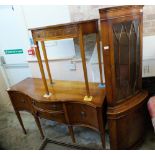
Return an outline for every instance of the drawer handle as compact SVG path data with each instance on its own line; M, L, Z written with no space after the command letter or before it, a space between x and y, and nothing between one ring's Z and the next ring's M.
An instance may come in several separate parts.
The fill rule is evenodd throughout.
M25 100L23 99L22 98L21 103L25 103Z
M32 99L32 104L35 105L35 101L33 100Z
M82 117L86 117L86 113L82 111L80 112L81 116Z
M54 104L53 103L52 108L57 108L57 106L58 105Z

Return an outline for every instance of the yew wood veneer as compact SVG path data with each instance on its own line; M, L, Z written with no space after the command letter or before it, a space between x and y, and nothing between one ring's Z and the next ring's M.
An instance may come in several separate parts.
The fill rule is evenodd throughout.
M66 125L71 126L76 125L88 127L100 132L103 148L105 145L105 135L104 131L105 125L105 113L106 109L105 94L105 90L98 87L98 83L89 83L90 89L91 94L93 95L93 99L91 102L85 101L84 102L83 97L86 92L85 88L85 84L84 82L80 82L62 81L54 80L54 84L52 85L48 84L49 91L51 91L52 95L48 98L43 97L42 95L44 92L44 86L41 79L37 78L28 78L11 87L8 91L9 94L13 104L15 111L21 110L25 110L32 113L35 117L34 109L33 111L33 105L39 105L40 107L47 104L49 108L49 104L50 104L53 111L62 112L64 112L56 115L53 115L52 119L51 120L66 124ZM18 114L18 118L22 124L22 122L20 116ZM67 115L68 120L66 121L66 117ZM19 100L15 99L19 97Z
M98 19L93 19L91 20L87 20L83 21L73 22L61 24L47 26L29 29L31 31L33 39L35 49L38 62L44 85L45 90L44 97L49 97L53 92L48 91L48 87L45 75L40 53L39 42L41 43L41 46L43 53L48 74L50 84L52 84L53 83L51 71L48 63L48 59L46 51L45 41L54 40L66 39L71 38L78 38L79 40L79 44L81 55L83 70L84 77L85 83L85 87L86 91L84 95L84 100L89 101L91 101L93 97L89 89L89 84L87 72L86 60L85 56L85 52L84 35L86 35L94 33L96 34L96 40L98 57L100 76L100 86L103 87L103 81L102 70L101 55L100 46L99 39L100 41L99 32Z
M143 28L143 6L137 5L132 5L128 6L120 6L108 8L101 9L99 10L100 16L102 43L104 62L104 70L105 76L107 104L108 104L107 113L108 125L109 129L110 141L110 145L111 149L127 149L132 148L139 143L143 139L145 131L146 123L146 110L145 106L147 101L148 96L148 92L142 89L142 66Z

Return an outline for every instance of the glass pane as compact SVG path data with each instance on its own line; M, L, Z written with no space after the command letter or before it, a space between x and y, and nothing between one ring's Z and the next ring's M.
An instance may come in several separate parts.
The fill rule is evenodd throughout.
M118 31L116 35L116 32L114 32L114 39L113 37L114 41L114 49L115 53L114 51L115 63L115 69L116 73L115 71L116 77L116 95L119 100L119 93L120 95L119 87L120 83L119 80L120 82L119 69L119 54L118 56L119 52L118 54L119 46L119 41L117 37L117 34L119 34Z
M136 35L134 27L134 25L132 24L130 32L130 93L133 94L134 94L135 90L136 82L137 84L136 75Z
M139 24L137 24L137 34L136 32L137 37L136 48L136 78L137 82L135 87L135 91L139 90L140 88L139 89L138 85L139 78L142 78L138 76L140 76L139 71L140 73L140 37Z
M125 30L125 26L123 24L123 29L122 29L120 38L119 42L120 48L120 61L119 65L120 73L120 98L124 98L127 97L128 93L129 95L129 41L127 33Z
M139 68L140 66L140 47L139 42L140 44L139 35L139 27L138 20L134 20L136 21L131 21L122 23L114 24L113 26L113 30L114 54L115 68L116 96L116 100L118 101L135 94L135 93L138 89Z

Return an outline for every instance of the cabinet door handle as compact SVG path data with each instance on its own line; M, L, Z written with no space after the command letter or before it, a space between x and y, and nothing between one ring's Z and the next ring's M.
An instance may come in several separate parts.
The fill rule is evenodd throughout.
M82 111L80 113L81 117L86 117L86 113Z
M23 99L22 98L21 103L25 103L25 100Z
M56 104L52 104L52 108L57 108L57 105Z
M33 100L32 99L32 104L35 105L35 101Z

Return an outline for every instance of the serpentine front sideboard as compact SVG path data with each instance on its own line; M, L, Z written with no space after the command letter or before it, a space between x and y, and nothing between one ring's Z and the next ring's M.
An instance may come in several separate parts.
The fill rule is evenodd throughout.
M50 106L50 108L53 112L51 120L61 123L65 124L70 127L76 125L88 127L100 132L103 147L105 147L105 135L104 131L105 123L105 111L106 111L105 107L106 102L105 101L105 93L104 89L99 88L97 83L90 83L90 90L93 97L93 101L89 102L83 100L83 96L85 93L85 84L82 82L60 81L54 81L55 84L53 85L48 84L49 90L53 92L51 96L48 98L43 97L42 95L44 91L44 86L41 79L37 78L28 78L11 87L8 91L11 100L15 111L23 129L26 134L19 112L20 111L26 111L31 113L34 117L43 138L44 136L40 124L37 120L37 116L38 117L33 108L35 105L39 105L40 107L45 103ZM44 115L47 115L46 111L50 110L45 108Z

